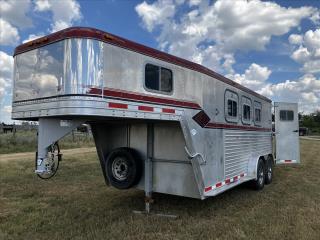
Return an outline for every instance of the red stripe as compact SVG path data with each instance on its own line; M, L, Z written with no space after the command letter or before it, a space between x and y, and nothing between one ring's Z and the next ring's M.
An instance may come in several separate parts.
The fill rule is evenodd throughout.
M212 186L207 187L205 188L205 192L207 192L211 190L212 190Z
M163 108L162 111L164 113L170 113L174 114L175 113L175 109L173 109Z
M215 185L217 188L222 186L222 182L217 182L219 183L215 183L217 184Z
M226 179L225 182L227 184L228 184L232 181L230 179Z
M229 124L219 123L209 122L205 127L205 128L222 129L237 129L253 131L271 131L271 128L265 128L259 127L247 126L237 125Z
M242 173L241 172L240 177L244 177L244 173Z
M118 98L122 100L132 100L141 102L145 102L157 104L170 105L178 107L184 107L197 109L201 109L201 108L197 103L185 101L178 100L174 99L157 97L148 95L144 95L139 93L128 92L124 91L120 91L112 89L104 89L103 94L105 97L109 97ZM91 88L88 92L88 94L101 94L100 89L96 88Z
M138 110L142 111L146 111L153 112L154 110L154 108L153 107L145 106L138 106Z
M211 70L203 66L189 61L154 49L134 42L93 28L75 27L71 27L49 35L43 38L37 39L33 41L23 44L19 46L15 49L14 56L23 52L24 52L65 39L70 38L90 38L95 39L130 50L136 52L149 56L187 68L204 74L214 78L231 86L239 89L262 99L266 101L271 102L271 100L241 85Z
M289 163L293 161L291 160L284 160L285 163Z
M236 176L232 178L234 179L232 180L237 181L238 180L238 176Z
M109 105L109 108L117 108L124 109L128 109L128 105L127 104L117 103L110 102L108 105Z

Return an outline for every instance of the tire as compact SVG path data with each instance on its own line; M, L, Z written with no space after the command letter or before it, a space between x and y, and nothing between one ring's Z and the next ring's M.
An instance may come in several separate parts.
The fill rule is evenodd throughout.
M252 185L255 190L262 190L264 188L265 180L265 170L264 163L262 158L261 157L258 161L257 168L257 179L252 181Z
M273 158L272 156L268 156L266 163L265 174L265 184L267 185L272 183L273 177L273 170L274 172L273 167L274 163L273 162Z
M118 148L111 151L106 160L106 174L110 184L116 188L121 189L127 189L137 184L141 177L142 173L142 164L140 159L137 154L133 149L127 148L121 147L123 148Z

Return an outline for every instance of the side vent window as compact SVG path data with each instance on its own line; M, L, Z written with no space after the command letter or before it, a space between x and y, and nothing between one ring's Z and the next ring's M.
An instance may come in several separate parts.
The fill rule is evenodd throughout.
M280 120L283 121L293 121L294 119L294 112L290 110L280 110Z
M158 66L151 64L146 64L145 69L145 87L149 90L159 92L167 93L171 93L173 89L173 75L171 70L169 69Z
M242 122L243 124L247 124L250 125L251 123L252 116L251 111L252 102L250 98L244 96L243 95L241 99L242 105Z
M255 101L254 104L254 121L256 125L260 125L261 124L261 120L262 106L260 102Z
M228 90L226 90L225 95L225 117L228 122L238 122L238 116L239 118L238 109L238 103L239 101L238 94L232 91Z

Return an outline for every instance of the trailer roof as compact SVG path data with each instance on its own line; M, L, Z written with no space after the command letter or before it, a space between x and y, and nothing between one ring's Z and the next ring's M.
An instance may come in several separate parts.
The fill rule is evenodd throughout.
M71 27L65 29L35 40L30 41L19 46L15 48L14 56L18 54L56 42L64 39L71 38L88 38L95 39L140 53L149 56L156 58L160 60L184 67L207 75L219 80L227 84L246 92L266 101L271 102L270 99L253 91L253 90L247 88L201 65L169 54L120 37L100 30L94 28L82 27Z

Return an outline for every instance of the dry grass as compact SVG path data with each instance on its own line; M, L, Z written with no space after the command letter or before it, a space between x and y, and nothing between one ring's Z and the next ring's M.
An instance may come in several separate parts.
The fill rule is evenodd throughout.
M35 152L37 147L37 130L17 130L16 134L10 133L4 134L0 131L0 154L12 153L25 152L31 152L31 151ZM76 132L73 136L72 133L69 134L59 141L60 148L66 149L84 147L90 147L94 146L93 137L84 133Z
M267 239L319 239L320 233L320 145L318 141L301 140L301 155L303 163L299 166L276 166L274 182L262 191L256 192L242 185L220 195L203 201L160 194L154 194L155 202L152 209L158 212L177 214L180 218L174 220L152 216L133 215L132 210L143 209L144 205L143 201L144 193L137 190L121 191L105 186L96 155L91 153L78 156L69 157L63 161L60 171L54 179L49 181L42 181L33 174L33 161L14 161L0 164L0 239Z

